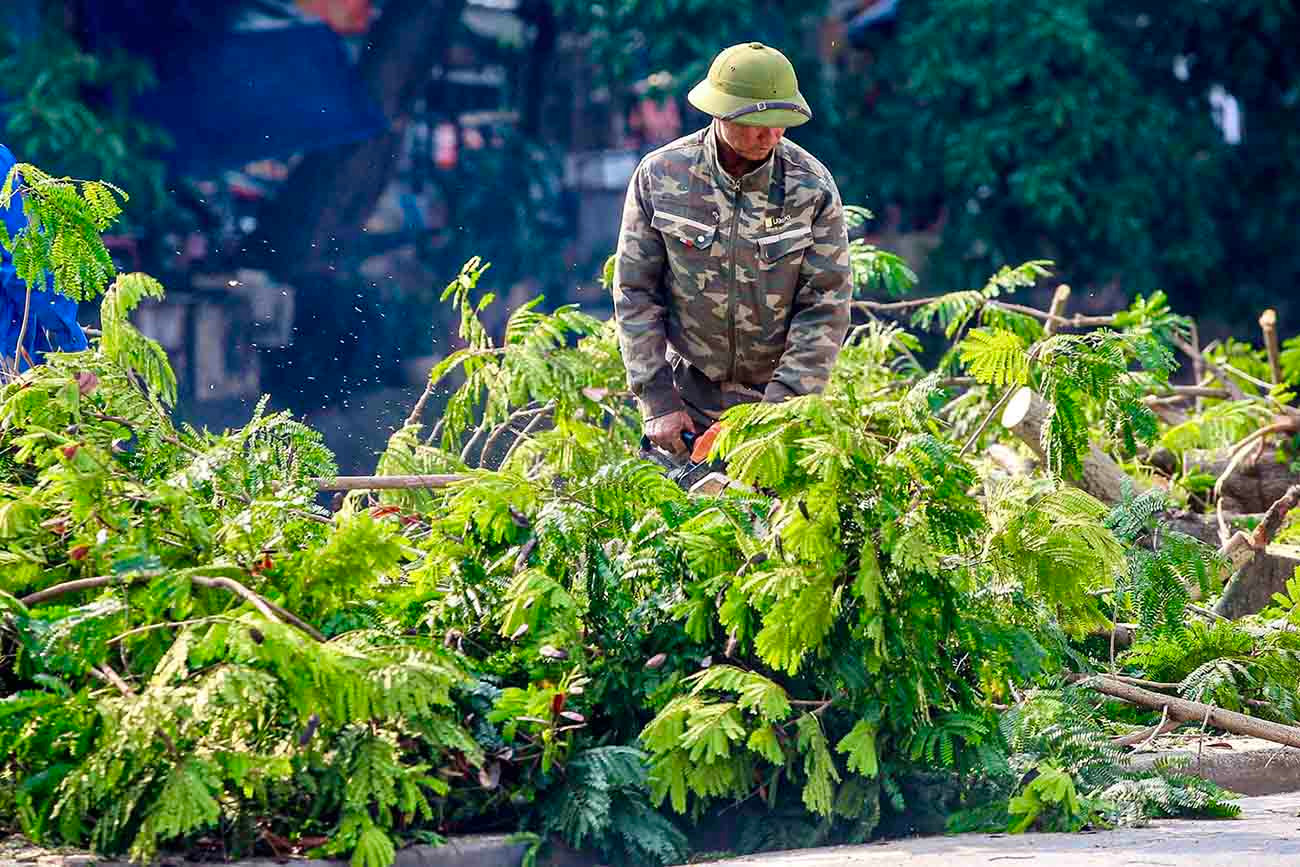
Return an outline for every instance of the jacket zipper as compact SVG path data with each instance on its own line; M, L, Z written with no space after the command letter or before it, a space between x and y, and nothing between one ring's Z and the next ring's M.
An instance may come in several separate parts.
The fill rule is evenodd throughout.
M741 198L741 185L736 182L733 186L734 197L733 202L733 214L730 244L730 259L728 297L729 380L735 383L737 362L736 353L736 310L738 302L736 280L737 241Z

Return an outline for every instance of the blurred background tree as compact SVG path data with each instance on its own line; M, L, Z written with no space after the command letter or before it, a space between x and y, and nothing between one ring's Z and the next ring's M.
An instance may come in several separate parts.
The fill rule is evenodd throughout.
M880 228L942 230L942 243L925 276L939 288L962 287L999 266L1038 257L1054 258L1065 278L1098 294L1098 305L1159 287L1207 321L1208 332L1248 326L1260 305L1279 305L1286 321L1300 260L1290 236L1300 216L1300 18L1288 0L1217 0L1172 6L1093 0L854 0L731 2L723 0L636 0L592 3L575 0L511 0L526 32L517 46L520 76L511 96L519 120L511 148L522 153L547 136L546 114L569 86L556 52L582 51L605 101L623 107L646 95L675 98L689 129L704 122L682 99L721 46L754 38L779 46L794 58L817 119L791 134L831 166L846 198L875 208ZM270 249L297 269L328 259L354 239L394 172L403 119L424 96L430 69L442 64L466 0L376 2L358 72L392 126L378 136L305 154L275 199L267 202L250 255ZM150 65L122 49L145 50L145 39L87 45L49 26L38 39L16 40L1 63L7 143L28 158L115 180L158 216L168 182L152 157L167 146L166 130L131 119L131 99L152 86ZM201 32L259 3L129 2L151 34ZM609 141L607 117L592 117L591 141ZM518 219L545 220L549 210L525 207ZM1226 292L1239 301L1240 316L1218 304ZM511 234L522 243L531 234L522 227Z
M967 284L991 268L1040 256L1055 259L1065 278L1098 294L1098 307L1161 287L1202 321L1202 335L1251 328L1261 307L1277 306L1288 322L1299 312L1290 289L1300 277L1300 254L1290 238L1300 217L1300 51L1300 20L1292 2L1213 0L1191 4L1040 0L1010 4L977 0L911 0L901 5L895 33L869 33L862 46L873 58L850 109L836 130L846 152L855 142L864 159L845 174L847 185L899 206L904 220L925 223L940 209L945 218L941 245L932 262L931 279L945 287Z
M165 166L159 157L171 144L165 129L140 119L133 110L133 99L157 84L150 63L117 47L99 54L86 49L63 25L61 10L46 9L44 22L37 15L24 27L0 26L0 140L21 156L21 160L76 178L112 180L131 195L124 220L138 224L152 213L163 217L171 208Z

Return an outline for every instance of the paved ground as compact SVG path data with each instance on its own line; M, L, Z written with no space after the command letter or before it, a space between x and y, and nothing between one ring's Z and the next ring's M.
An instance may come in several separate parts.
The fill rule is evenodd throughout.
M709 863L717 867L916 867L1017 867L1023 863L1051 867L1268 867L1300 867L1300 792L1241 798L1242 816L1233 820L1206 821L1160 820L1145 828L1080 834L969 835L921 838L853 847L836 847L741 857ZM507 845L502 838L484 838L445 847L412 847L401 851L396 867L505 867L519 864L520 845ZM0 839L0 867L129 867L87 856L54 853L33 847L16 838ZM287 867L346 867L346 862L286 861ZM281 867L273 861L239 862L244 867ZM566 864L595 864L582 858L555 862ZM184 861L167 861L173 867L183 867Z
M1300 864L1300 792L1240 799L1243 814L1234 820L1161 820L1145 828L1077 834L971 835L923 838L853 847L839 847L742 857L714 863L719 867L754 865L758 867L974 867L989 865L1000 867L1033 864L1048 867L1192 867L1281 867Z

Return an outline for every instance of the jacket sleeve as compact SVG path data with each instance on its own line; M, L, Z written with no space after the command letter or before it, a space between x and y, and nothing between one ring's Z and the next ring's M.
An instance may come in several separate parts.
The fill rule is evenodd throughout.
M663 237L651 224L646 168L644 162L632 176L626 196L615 260L613 284L614 313L629 387L637 399L643 416L646 420L685 408L674 384L667 358L666 316L667 312L667 288L665 284L666 250Z
M813 244L806 254L801 267L785 349L775 372L765 389L764 402L779 402L790 397L819 392L825 388L850 322L852 287L847 234L842 203L836 184L831 179L822 204L812 224Z

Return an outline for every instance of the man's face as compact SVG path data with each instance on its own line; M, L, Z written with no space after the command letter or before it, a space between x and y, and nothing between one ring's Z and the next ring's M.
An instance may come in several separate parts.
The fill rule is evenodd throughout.
M748 160L761 162L766 159L786 131L782 128L751 126L729 121L720 121L722 135L725 142L742 157Z

